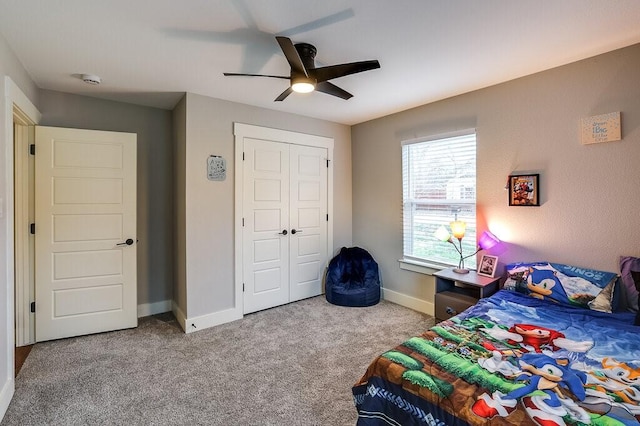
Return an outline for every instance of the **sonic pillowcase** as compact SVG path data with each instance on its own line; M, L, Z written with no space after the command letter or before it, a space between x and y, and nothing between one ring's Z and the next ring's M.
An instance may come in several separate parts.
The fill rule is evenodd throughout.
M615 284L619 275L614 273L556 263L544 262L536 262L530 263L520 262L507 265L508 277L504 285L505 289L525 294L532 297L574 307L581 307L606 312L612 312L612 302L614 294Z

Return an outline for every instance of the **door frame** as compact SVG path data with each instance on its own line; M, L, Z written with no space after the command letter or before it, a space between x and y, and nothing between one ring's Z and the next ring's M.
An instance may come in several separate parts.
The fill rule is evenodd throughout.
M4 82L5 108L3 120L4 124L5 171L4 206L0 206L0 210L6 213L6 229L5 266L6 270L5 287L2 291L5 295L5 309L6 315L1 319L4 323L0 325L4 329L6 337L2 350L7 352L3 355L7 362L0 367L3 371L1 377L7 377L7 381L0 384L0 419L4 415L15 390L14 363L15 338L14 293L14 259L15 255L14 250L15 239L14 234L14 133L13 123L16 116L27 125L35 125L41 120L41 114L35 106L9 76L5 76Z
M307 134L235 122L234 123L235 149L235 169L234 173L235 187L234 240L235 244L234 253L234 282L235 286L234 299L234 310L236 317L243 318L243 241L242 237L243 225L243 152L244 138L254 138L296 145L309 146L327 149L328 168L327 173L327 212L329 219L327 225L327 255L330 260L333 246L333 199L334 195L333 186L333 156L334 142L333 138Z
M27 231L33 219L34 169L34 157L29 154L29 145L34 143L34 125L28 124L14 111L14 202L15 281L15 346L23 346L35 343L35 314L31 312L30 304L35 301L34 266L34 236Z

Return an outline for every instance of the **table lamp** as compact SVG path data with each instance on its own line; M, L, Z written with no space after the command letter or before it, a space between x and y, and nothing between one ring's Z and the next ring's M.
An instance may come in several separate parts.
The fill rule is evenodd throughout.
M484 231L478 241L478 247L476 251L470 255L464 256L462 250L462 240L464 236L466 227L466 223L460 220L456 220L450 223L451 235L444 226L439 227L434 234L437 239L444 242L449 242L454 246L460 257L458 267L453 269L453 272L461 274L465 274L470 271L464 267L464 260L476 254L481 250L486 250L492 248L501 241L489 231ZM458 244L456 244L453 238L458 239Z

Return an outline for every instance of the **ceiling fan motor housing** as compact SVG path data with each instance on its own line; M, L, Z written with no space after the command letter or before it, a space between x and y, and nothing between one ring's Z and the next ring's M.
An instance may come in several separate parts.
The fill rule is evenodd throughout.
M306 69L311 69L315 68L315 64L314 60L317 53L317 49L313 45L306 43L296 43L295 47Z

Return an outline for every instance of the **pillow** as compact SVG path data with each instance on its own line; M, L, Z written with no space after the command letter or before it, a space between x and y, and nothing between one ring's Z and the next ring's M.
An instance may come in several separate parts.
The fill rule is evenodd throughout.
M636 290L639 292L639 295L637 301L640 308L640 305L640 272L636 271L630 271L631 275L635 283ZM640 309L639 310L636 314L634 325L640 325Z
M544 262L525 263L521 262L507 265L507 271L508 277L504 285L505 289L519 292L540 299L548 300L557 303L575 307L579 307L606 312L612 312L612 302L616 286L617 274L563 264Z
M617 279L610 282L592 301L588 302L588 307L593 310L610 313L615 310L614 309L615 304L614 299L614 291L617 286Z
M638 282L634 280L632 273L640 271L640 258L628 256L620 256L621 290L622 296L620 302L620 309L635 312L639 312L639 287Z

